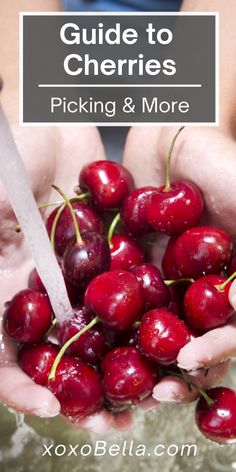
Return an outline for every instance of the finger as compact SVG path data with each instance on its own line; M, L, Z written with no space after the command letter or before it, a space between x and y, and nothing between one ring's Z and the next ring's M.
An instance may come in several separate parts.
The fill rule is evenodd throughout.
M159 406L159 402L158 402L151 396L149 396L149 397L142 401L137 405L138 407L145 411L148 411L158 407Z
M189 388L188 384L185 381L173 376L167 376L160 382L156 385L153 391L153 395L154 399L160 402L167 402L186 403L194 401L198 397L199 393L194 387ZM189 380L193 382L197 386L205 390L214 386L218 384L226 374L229 368L229 361L210 368L206 375L205 369L201 369L193 372L189 372L188 375Z
M83 429L90 432L101 433L103 433L107 431L113 426L114 422L112 413L109 412L104 410L102 410L98 412L88 416L75 423L72 423L72 426L78 429Z
M139 127L137 128L133 127L129 132L126 140L123 163L133 175L137 186L154 185L159 185L163 183L164 175L164 169L163 165L160 165L160 161L156 158L160 149L160 140L161 128L151 127Z
M10 365L0 367L0 402L4 403L12 407L17 411L42 417L54 417L60 413L60 404L54 395L47 389L34 383L17 365Z
M222 327L210 331L200 337L194 339L180 350L177 360L178 362L178 366L184 369L189 370L199 369L200 368L213 366L235 356L236 352L236 321Z
M194 400L197 396L196 391L192 388L190 392L188 385L185 381L173 376L167 376L156 385L153 390L153 397L156 401L161 402L176 402L174 403L190 402Z
M229 295L229 299L231 304L236 311L236 279L231 286L230 288Z
M132 413L131 409L130 409L120 413L116 414L114 417L114 426L116 430L121 431L126 431L130 429L132 425Z
M92 126L90 127L71 127L73 128L61 127L58 131L56 149L56 159L57 163L56 168L56 173L54 177L54 182L70 195L74 186L78 184L78 177L80 169L86 164L92 161L105 159L105 153L101 138L96 127Z

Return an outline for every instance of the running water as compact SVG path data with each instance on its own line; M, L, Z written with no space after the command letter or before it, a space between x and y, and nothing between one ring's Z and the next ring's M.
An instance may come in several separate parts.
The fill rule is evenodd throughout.
M59 266L53 251L43 222L36 203L26 175L26 172L15 143L6 118L0 107L0 178L5 188L17 219L21 227L29 249L33 258L40 277L48 293L53 310L56 317L59 322L63 321L71 315L72 309L67 293L63 277Z

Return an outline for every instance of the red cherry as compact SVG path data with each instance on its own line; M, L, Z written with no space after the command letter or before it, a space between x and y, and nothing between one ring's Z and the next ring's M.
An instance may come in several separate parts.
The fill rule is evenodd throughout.
M132 273L135 275L143 290L145 309L146 311L154 308L158 308L168 306L170 299L170 292L163 280L159 269L155 266L151 264L144 264L135 267L131 269Z
M127 169L120 164L110 161L102 160L100 161L92 162L84 167L81 172L79 178L79 184L81 189L86 191L88 190L92 196L93 202L97 209L103 211L120 207L125 197L133 190L134 186L133 178Z
M227 280L224 276L208 275L201 278L194 282L188 289L185 295L184 304L185 317L188 323L194 328L205 331L224 325L234 312L233 308L229 302L229 291L231 283L227 283L221 290L220 286Z
M201 226L187 230L181 235L176 242L175 247L175 261L180 275L184 277L198 278L204 275L211 274L219 274L229 262L232 256L233 242L231 236L223 230L215 227L205 226Z
M134 236L140 236L148 233L154 230L148 222L146 213L147 203L151 195L156 191L156 187L147 186L147 187L138 188L125 198L121 210L121 219L124 224L126 231L130 234Z
M148 396L149 396L158 380L158 376L157 367L152 365L133 347L120 347L122 348L117 348L108 353L102 362L101 367L103 374L103 379L102 381L105 397L108 400L113 404L136 404Z
M146 209L147 219L150 225L156 230L172 236L181 234L185 230L198 224L203 212L203 201L201 193L198 187L191 182L183 181L170 182L170 166L172 154L176 140L184 127L181 127L175 135L171 143L168 154L166 169L166 181L165 185L158 188L156 190L149 198Z
M62 257L67 246L71 238L75 236L75 232L74 223L71 214L70 209L66 206L63 210L58 221L56 228L54 241L55 243L55 250L58 255ZM82 204L78 202L71 202L76 218L80 231L88 231L95 232L101 234L103 233L103 224L101 219L92 208L85 204ZM52 226L55 218L60 207L58 207L47 217L46 227L49 235L51 234Z
M47 295L30 289L26 289L17 293L9 303L4 314L4 326L7 334L17 342L26 343L38 343L42 340L52 324L52 318L53 318L51 305Z
M190 341L190 335L185 323L172 313L167 311L166 309L155 309L144 314L141 320L140 329L140 335L139 340L141 352L145 354L150 360L158 362L164 365L168 365L176 361L179 352L182 347Z
M123 270L129 270L132 266L143 263L144 258L144 254L139 244L127 236L123 234L114 234L110 242L111 261L110 270L116 270L114 269Z
M86 290L84 299L84 303L88 310L96 314L105 326L115 331L120 331L129 329L142 313L143 307L143 295L142 290L135 276L129 272L114 270L112 271L103 273L91 281Z
M180 277L177 266L176 267L175 256L175 248L177 240L177 238L173 237L169 239L162 261L162 269L164 274L167 279L174 280L178 279Z
M170 184L170 188L167 192L166 186L162 186L157 189L150 198L147 207L147 218L151 226L158 231L170 235L179 235L184 231L198 224L202 215L203 209L203 200L200 191L196 185L191 182L183 181L177 181Z
M37 271L35 267L31 272L29 276L28 285L29 288L40 292L43 293L47 293L44 285L41 280ZM67 291L71 304L74 305L78 304L79 299L80 297L80 293L77 287L69 282L69 281L65 279L65 283Z
M42 293L47 293L46 289L38 273L36 268L34 268L31 272L29 276L28 283L28 288L38 291Z
M202 434L213 441L220 443L232 443L236 441L236 392L230 388L224 387L216 387L207 391L207 395L215 402L208 405L207 401L202 396L199 400L196 407L196 423Z
M68 418L73 421L93 413L101 408L103 400L102 388L101 381L97 372L93 368L82 361L66 355L61 360L57 368L55 380L48 381L48 388L52 391L59 401L61 405L61 413Z
M103 236L93 232L84 232L80 235L82 236L82 241L77 243L76 238L72 238L65 251L63 256L62 267L63 273L66 279L72 283L79 286L81 288L85 288L90 281L96 276L104 271L108 270L110 266L110 251L108 243Z
M113 344L112 338L102 325L99 323L80 336L78 340L71 344L67 351L68 353L80 358L84 361L90 364L98 365L107 352L112 348ZM77 333L86 326L92 320L93 316L83 307L79 307L75 309L71 318L58 326L57 327L57 335L60 345L62 346Z
M19 351L18 362L23 371L39 385L46 386L48 382L48 377L54 361L59 351L58 347L50 343L42 343L35 346L26 346Z

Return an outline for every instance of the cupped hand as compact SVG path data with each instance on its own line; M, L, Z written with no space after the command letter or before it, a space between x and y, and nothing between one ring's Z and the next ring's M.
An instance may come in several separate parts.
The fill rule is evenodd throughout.
M205 202L205 222L228 230L235 240L236 234L236 206L235 202L236 174L236 144L230 132L216 128L198 128L186 127L177 140L171 163L171 176L173 180L180 179L190 180L199 186L203 194ZM225 326L210 331L202 336L195 339L181 349L177 360L179 367L188 370L193 383L204 388L208 388L219 383L227 371L229 364L229 359L236 355L236 322L234 318ZM146 127L144 128L131 128L127 140L124 158L124 165L133 173L137 186L152 185L159 186L165 182L165 166L168 149L171 141L177 130L173 127ZM167 376L154 389L153 394L154 400L163 401L188 402L196 398L197 394L196 389L189 390L186 383L173 376ZM230 292L230 302L236 310L236 282L233 282ZM206 376L206 369L209 369Z
M82 128L78 127L19 127L17 105L18 101L17 92L6 87L1 96L2 106L7 115L17 145L24 162L34 194L38 202L46 202L56 198L51 196L51 185L56 182L68 195L72 195L74 186L78 183L78 175L81 168L86 162L98 159L104 159L104 151L98 131L95 127ZM16 350L10 340L5 337L0 327L0 401L22 412L46 417L55 416L60 412L60 404L50 391L36 384L21 370L17 364ZM16 220L9 203L5 190L0 184L0 277L1 281L0 298L0 316L4 313L4 303L18 291L27 287L27 279L33 263L25 245L23 236L15 232Z

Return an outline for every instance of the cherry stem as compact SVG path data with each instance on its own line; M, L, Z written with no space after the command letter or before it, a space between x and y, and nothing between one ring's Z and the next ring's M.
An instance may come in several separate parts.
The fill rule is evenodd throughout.
M77 221L74 210L72 206L70 201L63 191L58 187L56 185L52 185L52 189L53 188L64 198L65 202L69 209L73 220L75 232L76 240L79 245L83 245L83 241L81 237Z
M58 222L63 211L66 205L67 204L63 204L58 210L54 219L53 222L50 235L50 239L51 245L53 249L54 253L55 251L55 235Z
M45 209L54 206L59 206L63 204L65 202L63 201L56 201L58 202L53 202L43 203L38 205L38 209ZM76 202L85 199L89 195L87 192L76 197L71 197L70 200L72 202ZM15 228L15 232L20 233L21 231L21 226L19 225L18 224Z
M219 291L224 291L224 289L227 285L229 283L234 279L235 279L236 275L236 272L234 272L230 277L221 284L219 285L215 285L215 288Z
M141 323L141 321L136 321L133 325L133 327L134 329L139 328L139 327Z
M118 213L113 220L110 226L108 233L108 241L110 248L112 245L111 241L116 227L118 223L120 220L120 213Z
M54 318L50 327L48 330L48 331L45 336L45 338L49 338L48 337L52 331L55 326L57 322L57 320L58 319Z
M164 280L164 283L168 286L174 286L179 284L180 283L185 282L194 283L194 279L190 278L179 278L181 279L171 280Z
M81 335L88 331L91 328L100 321L98 317L96 316L97 317L93 318L91 322L83 328L66 342L60 350L56 357L51 369L48 379L50 380L54 380L55 378L57 368L60 361L66 351L70 346L71 344L79 339Z
M168 154L167 158L166 171L166 182L164 190L166 192L170 192L171 188L170 175L170 167L172 154L175 144L176 141L178 137L181 132L185 127L186 126L181 126L178 131L174 137L171 143Z
M200 387L194 383L192 381L189 377L187 373L184 369L180 368L179 369L181 373L180 374L176 372L166 369L166 372L181 379L185 381L187 385L192 387L196 389L200 395L204 398L208 405L209 406L213 405L215 401L209 397L207 393Z
M88 192L82 193L82 192L79 186L75 186L73 190L74 190L74 191L80 199L84 198L88 198L90 197L90 193Z

